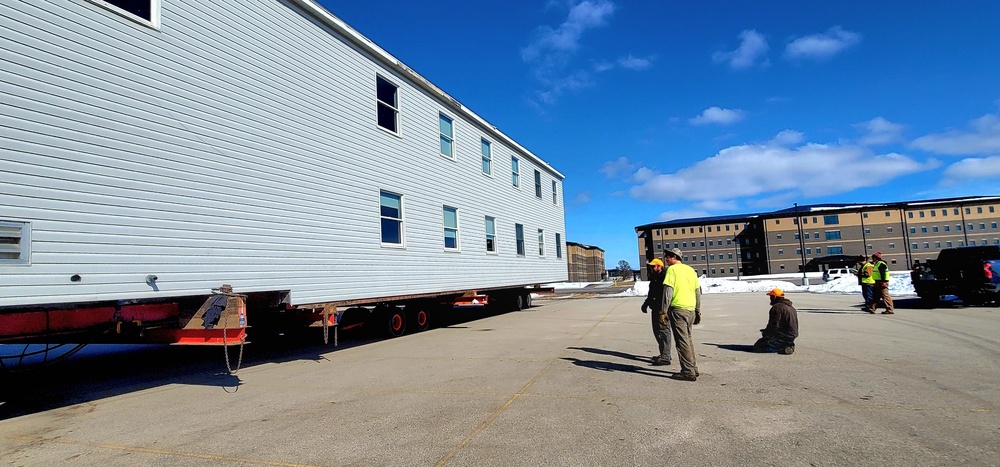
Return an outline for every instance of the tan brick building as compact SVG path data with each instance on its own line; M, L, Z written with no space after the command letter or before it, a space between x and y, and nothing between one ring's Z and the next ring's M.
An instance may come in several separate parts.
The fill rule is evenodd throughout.
M851 263L859 256L880 252L892 268L908 269L913 262L936 258L940 249L1000 243L1000 197L968 197L880 204L850 205L846 204L799 206L767 213L675 220L636 227L640 265L655 257L662 258L664 249L679 247L685 255L684 261L708 277L727 277L788 272L814 271Z
M567 241L568 278L569 282L595 282L602 281L607 279L604 250L598 247Z

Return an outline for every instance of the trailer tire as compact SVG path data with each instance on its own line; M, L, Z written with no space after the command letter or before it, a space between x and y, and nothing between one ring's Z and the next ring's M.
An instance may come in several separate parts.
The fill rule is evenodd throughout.
M430 328L430 316L429 307L421 305L413 306L414 310L408 315L407 319L413 326L416 332L424 331Z
M531 308L532 304L532 300L530 291L525 293L523 293L523 309Z
M399 307L389 307L385 313L388 335L391 337L399 337L405 333L407 321L405 314Z

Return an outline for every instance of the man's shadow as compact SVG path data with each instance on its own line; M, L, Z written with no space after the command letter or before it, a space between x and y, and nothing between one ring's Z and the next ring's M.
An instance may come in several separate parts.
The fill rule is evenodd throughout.
M668 378L677 371L655 369L651 367L594 360L585 360L569 357L564 357L561 359L571 362L575 365L592 369L604 371L613 371L633 373ZM616 357L628 360L650 364L653 362L651 357L640 356L617 351L586 347L569 347L568 349L585 351L591 353Z
M734 351L753 353L753 345L735 344L726 344L704 343L707 345L712 345L722 349Z

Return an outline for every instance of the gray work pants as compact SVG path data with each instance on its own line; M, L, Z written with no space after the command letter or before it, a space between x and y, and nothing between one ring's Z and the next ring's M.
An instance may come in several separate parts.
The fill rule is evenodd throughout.
M669 321L672 328L678 356L681 368L681 373L686 374L699 375L696 363L694 344L692 338L692 324L696 315L693 310L687 310L671 307L668 310Z
M653 335L658 345L659 351L659 357L670 362L671 358L670 350L671 348L671 339L669 326L661 324L659 319L660 311L655 309L651 310L652 326Z

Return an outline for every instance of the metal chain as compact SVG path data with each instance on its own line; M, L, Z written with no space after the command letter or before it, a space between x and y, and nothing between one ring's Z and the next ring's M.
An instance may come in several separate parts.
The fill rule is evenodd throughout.
M245 332L240 339L240 346L237 364L235 371L231 366L227 340L227 330L229 317L227 314L224 327L223 328L223 341L224 357L227 369L230 375L235 375L241 367L243 358L244 346L246 341L245 336Z

